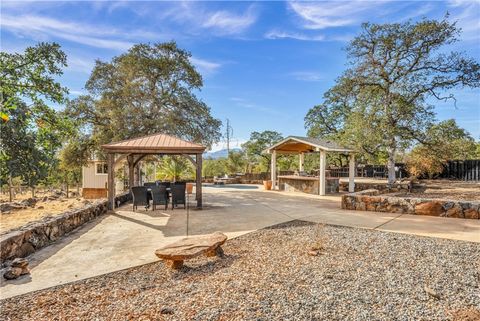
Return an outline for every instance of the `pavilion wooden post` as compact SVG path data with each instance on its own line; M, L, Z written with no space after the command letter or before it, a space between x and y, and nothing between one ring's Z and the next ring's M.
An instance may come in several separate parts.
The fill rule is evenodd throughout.
M355 158L354 154L350 154L349 157L349 192L354 192L355 188L354 180L355 172Z
M271 164L271 176L272 186L272 190L275 190L276 188L276 150L274 150L272 151Z
M196 154L196 193L197 209L201 209L202 207L202 155L203 154L200 153Z
M319 176L319 195L326 195L326 175L325 171L326 167L326 151L324 150L320 150L320 157Z
M108 209L112 211L115 207L114 201L115 197L114 175L114 158L115 154L113 153L109 153L107 154L108 174L108 178L107 182L108 190Z
M134 157L133 155L129 155L127 156L128 168L128 176L129 188L131 191L131 189L134 185Z
M302 172L304 171L304 154L303 152L299 154L299 171Z

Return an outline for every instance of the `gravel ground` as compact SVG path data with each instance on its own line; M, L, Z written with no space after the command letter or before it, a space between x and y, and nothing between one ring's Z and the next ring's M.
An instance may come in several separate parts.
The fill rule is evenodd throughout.
M299 221L292 222L257 231L228 241L224 246L226 257L222 259L199 257L186 262L187 266L179 271L169 271L162 262L158 262L1 301L0 319L5 320L274 320L475 320L480 317L480 244L341 227L327 226ZM312 248L320 252L315 257L309 254Z

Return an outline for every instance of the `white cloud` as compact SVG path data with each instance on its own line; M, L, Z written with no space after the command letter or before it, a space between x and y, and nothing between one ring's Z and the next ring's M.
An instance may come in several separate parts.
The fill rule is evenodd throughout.
M457 0L455 1L449 1L448 5L452 8L451 13L451 20L457 21L457 25L462 29L461 39L469 41L478 41L480 38L480 20L479 16L480 10L480 2L476 1L461 1Z
M290 76L297 80L304 81L315 82L320 81L322 80L322 76L317 72L309 71L300 71L296 72L293 72L288 75Z
M255 11L253 6L250 6L246 12L242 14L235 14L231 12L225 11L219 11L212 13L206 15L202 24L203 27L216 30L217 34L238 34L243 32L253 24L257 21L257 15Z
M273 30L268 32L263 36L268 39L292 39L306 41L321 41L325 40L325 36L323 35L308 35L301 33L282 31Z
M324 29L334 27L340 27L344 26L355 25L362 21L367 14L372 14L372 12L379 14L384 4L388 3L388 1L324 1L320 2L293 2L289 3L289 8L301 18L302 26L307 29Z
M122 33L112 28L103 28L99 26L92 27L85 24L79 24L61 21L45 17L28 15L20 16L16 16L2 15L0 26L4 29L9 30L18 34L31 37L35 39L45 39L49 37L55 37L90 46L95 47L121 50L125 50L131 47L132 43L124 40L112 39L111 36L118 36Z
M220 63L213 62L206 60L194 57L193 56L190 60L199 70L202 74L209 74L215 72L218 68L222 67Z
M237 107L253 110L264 113L272 115L282 115L278 111L272 108L268 107L261 106L250 102L249 100L243 98L237 97L233 97L229 99L234 102Z
M166 38L160 33L141 30L128 31L99 25L92 26L87 23L79 23L64 21L37 15L22 15L18 16L5 14L2 14L2 18L0 21L0 25L4 30L8 30L22 36L27 36L39 40L45 40L49 38L54 37L93 47L111 49L122 51L129 49L132 45L140 39L157 40L160 38Z

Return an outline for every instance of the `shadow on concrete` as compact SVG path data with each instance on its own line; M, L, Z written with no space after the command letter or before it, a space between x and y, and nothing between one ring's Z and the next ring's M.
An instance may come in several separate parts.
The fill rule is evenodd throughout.
M108 214L97 217L74 230L62 236L58 240L51 244L44 247L28 256L27 258L29 261L29 268L32 269L39 265L44 261L53 256L59 251L80 237L88 232L103 221L104 219L108 217ZM14 284L16 285L30 283L33 279L29 275L25 275L13 280L6 280L2 277L0 280L0 288L8 284Z
M213 185L205 185L205 187L216 189L229 189L248 190L257 190L261 187L257 186L248 185L236 184L217 185L211 184Z

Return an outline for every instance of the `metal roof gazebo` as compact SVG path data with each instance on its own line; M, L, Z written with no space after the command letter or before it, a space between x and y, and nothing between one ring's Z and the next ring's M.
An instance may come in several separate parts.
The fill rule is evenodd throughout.
M164 134L154 134L146 136L130 139L103 145L102 146L103 150L107 153L108 173L108 181L107 179L108 192L109 210L114 208L115 189L114 178L114 169L117 164L126 158L129 170L129 187L133 187L135 183L134 172L135 168L139 162L147 155L180 155L189 159L196 168L196 194L197 208L202 208L202 187L201 183L202 163L202 155L206 148L205 146L183 140L179 138ZM195 159L191 156L195 155Z
M341 146L332 141L316 138L296 136L290 136L270 147L265 151L272 154L271 163L271 171L272 189L276 188L277 175L276 170L276 158L277 154L299 154L299 171L303 171L304 157L304 153L313 153L318 152L320 157L319 176L319 184L318 195L326 195L326 172L326 156L327 152L332 152L343 153L349 155L349 192L354 192L354 186L355 164L354 150Z

